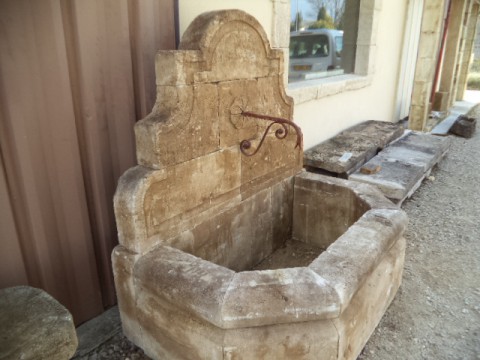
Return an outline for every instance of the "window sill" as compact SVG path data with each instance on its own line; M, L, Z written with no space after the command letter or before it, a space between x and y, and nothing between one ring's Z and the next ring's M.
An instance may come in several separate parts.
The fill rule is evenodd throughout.
M352 74L348 74L346 75L334 76L329 78L310 80L296 82L288 84L286 91L288 95L292 97L295 105L319 99L347 91L356 90L369 86L372 82L372 76L363 76Z

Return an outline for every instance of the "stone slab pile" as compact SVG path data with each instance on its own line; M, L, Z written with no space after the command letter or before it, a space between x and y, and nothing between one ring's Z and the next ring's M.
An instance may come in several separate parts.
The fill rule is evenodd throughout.
M403 135L404 130L402 124L374 120L370 120L354 126L344 131L332 138L304 152L304 165L308 171L345 178L357 170L388 144Z
M408 132L401 138L391 144L365 164L364 166L370 168L379 168L379 171L375 173L367 173L362 171L362 168L350 175L349 179L373 185L380 189L384 195L395 203L401 205L405 199L411 196L431 170L443 157L450 147L450 139L445 137L439 137L428 134L416 132Z
M450 139L419 132L405 131L401 124L370 120L357 125L344 131L332 138L304 152L304 165L308 172L325 174L374 185L388 198L398 205L411 196L431 170L443 157L449 148Z

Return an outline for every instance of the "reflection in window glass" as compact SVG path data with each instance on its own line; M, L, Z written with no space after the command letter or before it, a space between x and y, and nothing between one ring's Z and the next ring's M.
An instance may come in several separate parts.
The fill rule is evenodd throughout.
M351 50L355 48L354 42L347 40L356 38L358 18L358 12L351 6L359 1L349 0L292 0L291 7L292 17L290 27L290 43L289 52L290 56L289 75L289 82L321 78L353 72L353 63L354 51L344 51L344 46L350 46ZM346 35L347 43L344 38L344 30Z
M290 57L293 58L316 57L324 57L328 56L330 47L329 45L328 36L324 34L317 34L313 33L309 35L300 33L298 34L292 34L290 42Z
M335 39L336 48L337 56L340 57L341 57L343 46L343 36L336 36Z

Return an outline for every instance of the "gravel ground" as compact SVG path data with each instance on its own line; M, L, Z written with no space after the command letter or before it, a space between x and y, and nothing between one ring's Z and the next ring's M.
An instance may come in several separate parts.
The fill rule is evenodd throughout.
M359 360L414 360L418 359L455 360L480 359L480 170L480 130L473 138L467 139L451 136L452 146L447 155L432 172L431 176L403 206L409 217L409 225L405 235L407 242L405 267L402 285L394 300L360 356ZM480 118L480 106L471 110L470 115Z
M125 338L122 333L118 333L110 339L88 354L84 356L76 357L72 360L149 360L150 358L146 356L142 350Z
M407 200L402 206L411 219L405 235L407 242L406 259L403 283L396 297L360 356L359 360L412 360L421 359L444 360L459 360L480 359L480 165L480 129L472 139L465 139L452 136L452 147L442 162L434 169L429 177L411 199ZM104 359L141 360L149 358L120 334L118 334L81 359L85 360ZM480 107L476 106L470 114L480 119Z

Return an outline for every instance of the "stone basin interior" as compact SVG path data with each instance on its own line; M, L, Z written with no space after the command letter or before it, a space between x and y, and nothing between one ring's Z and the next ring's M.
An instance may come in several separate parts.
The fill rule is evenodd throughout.
M322 253L341 235L368 210L368 204L357 196L350 189L344 190L347 194L342 199L337 202L332 202L324 201L329 198L326 194L340 192L342 188L338 187L326 192L317 189L317 194L321 196L325 200L318 204L318 212L323 215L315 219L316 227L322 230L321 237L316 241L307 242L303 239L295 239L290 236L276 243L280 245L276 248L272 248L273 251L250 269L246 268L242 270L272 270L284 268L302 267L306 267L311 263ZM333 221L328 221L328 215L336 214ZM330 185L331 189L336 187L334 185ZM263 238L258 241L265 241ZM324 187L328 185L323 183Z
M285 242L282 246L275 250L251 269L248 270L274 270L284 268L303 267L307 266L322 253L326 249L313 245L307 244L303 242L290 239Z
M155 359L355 359L393 298L401 282L405 244L402 235L407 222L405 214L375 189L365 185L302 171L303 152L300 129L293 123L293 100L285 94L283 74L283 51L271 48L263 28L253 17L239 10L226 10L202 14L193 21L184 34L177 51L160 51L156 58L157 101L151 113L135 125L138 165L126 171L119 180L114 202L120 244L113 250L112 259L120 314L125 335ZM283 119L283 123L267 121L247 114L258 114Z
M189 231L187 236L204 237L205 244L193 250L181 249L201 258L234 271L263 270L308 266L312 262L365 213L370 208L367 202L355 193L351 188L330 182L316 182L314 191L298 186L294 189L295 176L283 181L281 186L266 190L245 200L227 211L211 218ZM172 244L180 244L185 233L171 240ZM281 205L281 211L269 207L273 204ZM294 205L294 196L302 200ZM301 179L305 184L305 175ZM310 200L305 203L305 197ZM314 205L311 199L315 199Z

